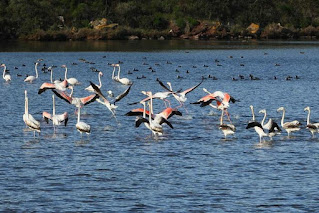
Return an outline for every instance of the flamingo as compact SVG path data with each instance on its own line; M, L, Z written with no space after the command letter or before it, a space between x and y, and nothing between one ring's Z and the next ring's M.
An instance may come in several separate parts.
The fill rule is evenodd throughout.
M252 120L250 121L254 122L255 120L255 116L254 109L253 105L250 105L250 107L252 114ZM259 113L260 113L260 112L259 111Z
M101 73L100 71L98 74L99 85L95 85L100 89L102 85L101 78L103 75L102 71ZM86 88L84 89L90 92L94 92L94 90L92 86L91 85Z
M31 83L38 78L38 72L37 67L39 63L39 61L40 61L42 60L38 60L35 64L35 68L36 76L27 76L24 81L24 82L28 82Z
M248 123L247 127L246 128L246 129L253 128L254 128L257 133L258 134L260 139L260 143L263 143L261 142L265 140L262 138L269 135L265 133L263 128L261 124L258 122L255 121L253 122Z
M74 85L78 85L79 83L79 81L75 78L69 78L68 80L67 75L68 69L66 65L63 65L60 67L65 68L65 78L69 84Z
M4 67L3 74L3 79L7 82L11 81L11 76L8 74L6 74L6 65L5 64L1 64L1 67Z
M283 107L281 107L277 109L277 112L283 111L281 122L282 129L283 127L287 132L288 133L288 137L290 137L290 133L295 131L299 131L300 129L300 125L301 125L299 121L295 120L290 122L286 122L284 123L285 112L285 108Z
M40 94L47 90L48 89L54 90L53 89L61 91L65 91L68 86L68 84L67 80L65 80L59 83L50 83L46 82L41 85L38 91L38 94Z
M115 109L118 107L114 104L124 98L126 96L127 96L132 86L131 84L123 93L122 93L116 97L113 103L110 103L102 93L99 87L94 84L91 81L90 83L94 91L99 98L100 99L97 99L98 102L106 106L111 112L114 117L115 117Z
M60 98L64 100L68 103L76 106L77 107L82 107L82 105L86 105L95 101L98 97L98 95L97 94L93 94L86 97L81 98L73 97L73 91L74 89L72 85L69 86L69 87L71 90L70 96L66 93L65 92L53 89L52 91Z
M311 111L309 106L308 106L304 108L304 111L308 111L307 122L307 130L308 128L311 133L313 138L315 137L315 133L317 133L319 129L319 123L310 123L310 117Z
M87 124L87 123L80 121L80 113L81 115L80 111L81 107L79 105L78 108L78 115L77 119L76 128L81 134L81 139L82 137L82 133L90 134L91 130L90 125Z
M280 134L278 133L282 131L281 130L278 124L275 122L270 118L268 122L266 123L268 124L264 124L267 114L266 110L264 109L263 109L258 112L260 113L264 113L264 116L262 121L261 124L264 130L265 129L269 130L268 136L269 136L272 141L272 137L276 135L276 134Z
M163 128L161 124L164 123L168 124L172 129L173 127L165 118L160 115L159 116L154 118L154 120L152 120L153 108L153 97L152 92L146 92L146 94L150 97L150 101L148 102L149 108L149 117L147 120L144 112L143 117L138 118L136 121L136 127L139 127L141 123L144 123L147 128L151 130L154 136L159 136L163 134ZM143 105L145 110L145 102L142 102Z
M166 103L167 101L170 106L170 102L165 98L169 97L169 95L173 92L157 92L150 97L146 91L141 91L142 94L143 92L143 94L148 96L148 97L142 100L137 102L131 103L128 105L132 105L140 103L149 101L151 98L155 99L159 99L163 100L166 108L167 108L167 107Z
M118 70L117 81L123 84L124 85L131 85L132 83L132 81L127 78L120 78L120 66L118 63Z
M162 87L167 90L171 92L172 92L172 94L176 100L180 103L180 106L178 108L182 106L183 106L183 105L186 101L187 100L186 95L187 94L192 91L196 89L197 87L201 85L204 79L203 77L201 81L199 84L198 84L192 87L181 92L173 92L172 87L170 82L167 82L167 83L169 87L169 90L158 78L157 80Z
M113 65L112 79L113 80L119 82L118 78L119 77L115 75L116 66L117 67L121 66L118 64L111 64L112 67Z
M168 107L169 108L164 109L161 113L157 114L158 115L165 118L166 119L168 119L174 115L177 115L182 116L182 113L176 109ZM144 112L147 115L149 115L150 112L142 108L138 108L134 109L125 114L127 116L143 116ZM157 115L152 115L153 120L154 118Z
M41 133L39 132L41 132L40 123L39 121L35 120L31 114L29 114L28 107L28 101L27 90L25 90L25 112L23 116L23 120L27 126L28 127L33 131L34 131L34 138L35 136L35 132Z
M222 109L222 111L220 121L219 129L221 129L225 137L226 140L227 135L231 135L235 133L236 129L234 125L232 124L224 124L223 121L224 111L226 110Z
M43 112L42 116L48 124L48 120L52 120L53 126L55 132L55 126L59 126L63 121L65 126L66 126L68 121L68 113L66 112L62 113L64 114L56 115L55 112L55 97L56 96L52 95L53 105L53 111L51 116L51 114L47 112Z

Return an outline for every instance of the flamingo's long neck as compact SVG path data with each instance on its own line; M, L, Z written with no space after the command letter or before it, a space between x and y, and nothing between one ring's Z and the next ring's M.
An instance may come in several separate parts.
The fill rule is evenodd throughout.
M3 75L3 79L5 76L6 66L4 66Z
M120 79L120 66L118 66L118 79Z
M73 90L74 92L73 86L71 86L71 90L70 97L73 97Z
M35 66L36 78L38 78L38 70L37 69L38 63L36 63Z
M151 92L150 95L151 99L150 97L150 104L149 115L149 119L150 125L152 123L152 119L153 109L153 97Z
M310 113L311 113L309 108L308 112L307 121L307 126L310 122Z
M81 112L80 111L81 107L78 107L78 112L77 123L81 122L80 121L80 114Z
M284 124L285 110L284 108L283 111L281 122L281 126L285 125Z
M262 121L261 124L263 128L264 124L266 117L266 112L264 112L264 116Z
M253 121L255 121L255 117L254 108L252 106L251 108L252 115L253 119L252 117Z
M114 65L112 75L112 79L114 79L115 73L115 67Z
M144 102L142 102L144 108L143 109L143 118L147 117L146 116L146 103Z
M99 85L100 83L99 88L101 88L102 84L101 79L101 75L100 73L98 77L99 81Z
M52 95L53 103L53 109L52 116L55 116L55 97L56 96Z
M65 67L65 79L67 79L67 71L68 71L67 67Z

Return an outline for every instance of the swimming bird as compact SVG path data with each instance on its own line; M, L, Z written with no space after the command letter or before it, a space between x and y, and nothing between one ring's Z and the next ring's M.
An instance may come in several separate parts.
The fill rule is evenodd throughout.
M34 81L38 78L38 72L37 67L39 63L40 60L38 60L35 64L35 68L36 76L27 76L24 80L24 82L27 82L32 83Z
M98 74L99 85L95 85L99 88L101 88L102 85L101 78L103 75L103 74L104 73L100 72ZM90 92L94 92L94 90L92 86L91 85L86 88L84 89Z
M309 106L308 106L304 108L304 111L308 111L307 121L307 125L306 128L310 130L309 131L311 132L313 138L315 137L315 133L317 133L319 129L319 123L310 123L310 117L311 111Z
M3 74L3 79L7 82L11 81L11 76L8 74L6 74L6 65L5 64L1 64L1 67L4 67Z
M75 78L67 78L67 75L68 69L66 65L63 65L60 67L65 68L65 78L70 85L76 85L80 84L78 80Z
M35 132L41 133L39 132L41 132L40 123L39 121L35 120L31 114L29 114L28 107L28 103L29 103L28 101L27 90L25 90L25 112L23 116L23 120L28 127L33 131L34 131L34 138L35 136Z
M68 121L68 114L69 113L65 112L62 114L56 115L55 111L55 97L56 96L52 95L53 104L53 108L52 115L49 113L44 111L42 115L46 122L48 123L50 119L52 121L54 129L54 131L56 130L55 127L56 126L60 125L63 121L64 122L64 126L66 126Z
M290 137L290 133L295 131L299 131L300 129L300 125L301 125L299 121L295 120L290 122L284 122L285 112L285 108L283 107L281 107L277 109L277 113L278 112L282 111L283 112L282 116L281 123L282 128L286 130L288 134L288 137Z

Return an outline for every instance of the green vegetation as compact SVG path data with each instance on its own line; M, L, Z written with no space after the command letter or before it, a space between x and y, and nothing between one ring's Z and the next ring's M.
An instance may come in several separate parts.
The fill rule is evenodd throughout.
M315 38L319 36L319 0L284 0L280 1L270 0L152 0L146 1L136 0L18 0L0 0L0 39L7 39L58 40L113 39L127 39L131 35L138 36L138 38L155 39L162 37L167 38L221 39L234 39L246 36L257 38L299 38L303 36ZM259 26L258 30L253 33L246 28L253 22ZM104 18L104 22L100 21Z

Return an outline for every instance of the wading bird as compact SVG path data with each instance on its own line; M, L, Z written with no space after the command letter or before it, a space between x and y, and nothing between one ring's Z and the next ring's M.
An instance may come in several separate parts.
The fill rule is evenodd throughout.
M25 112L23 116L23 120L29 129L31 129L34 133L34 138L35 136L35 132L41 133L39 132L41 132L40 123L39 121L35 120L31 114L29 114L28 107L28 103L29 103L28 101L27 90L25 90Z
M1 64L1 67L4 67L3 74L3 79L7 82L11 81L11 76L8 74L6 74L6 65L5 64Z
M300 125L301 125L299 121L295 120L290 122L284 122L285 112L285 108L283 107L281 107L277 109L277 113L278 112L282 111L283 113L282 112L281 125L283 129L285 129L288 134L288 137L290 137L290 133L295 131L299 131L300 129Z

